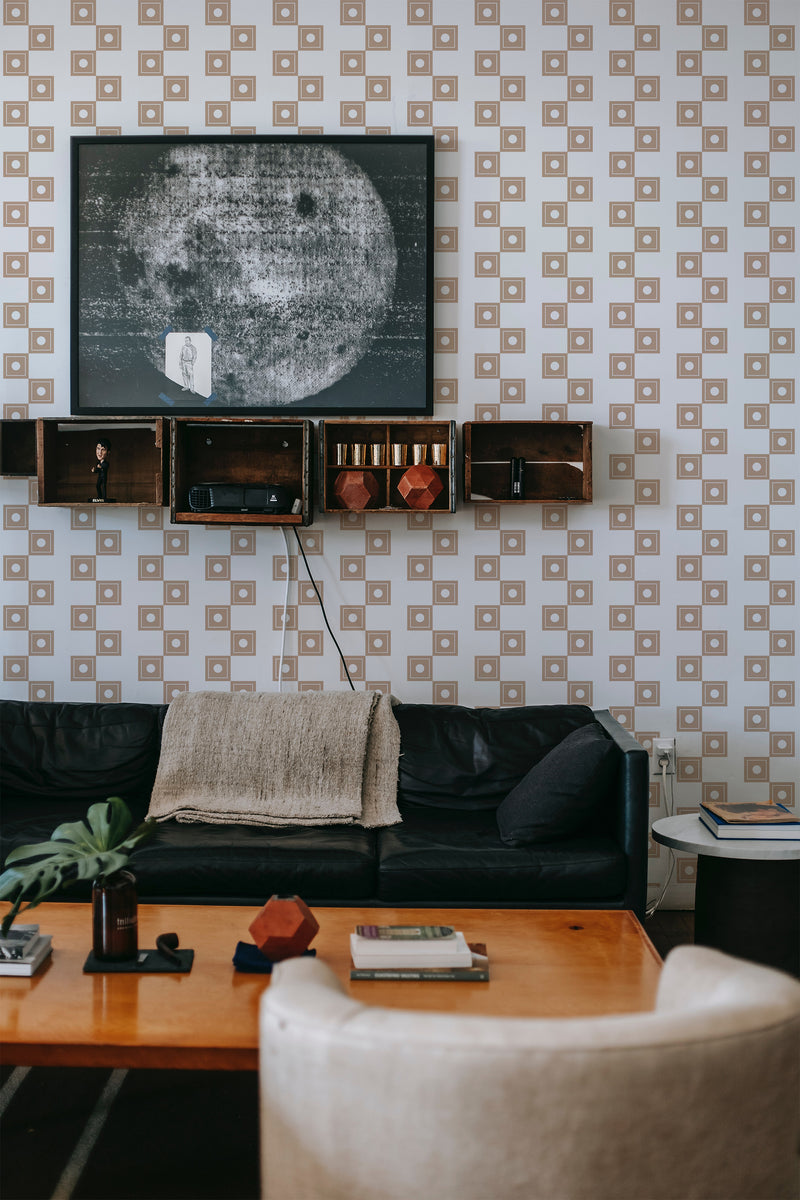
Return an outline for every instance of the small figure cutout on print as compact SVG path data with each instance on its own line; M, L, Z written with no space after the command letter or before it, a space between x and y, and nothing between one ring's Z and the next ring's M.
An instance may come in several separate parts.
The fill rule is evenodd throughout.
M164 372L168 379L177 384L186 396L196 395L207 399L212 393L212 339L206 331L169 332L165 339L165 359Z

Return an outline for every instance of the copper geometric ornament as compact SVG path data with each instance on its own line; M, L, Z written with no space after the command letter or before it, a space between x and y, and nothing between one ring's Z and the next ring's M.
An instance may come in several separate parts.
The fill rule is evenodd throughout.
M338 474L334 483L334 493L342 506L348 509L355 510L365 509L369 503L377 498L379 491L379 484L373 472L356 470L354 471L343 471Z
M444 485L438 474L431 467L424 464L412 465L402 476L397 486L399 492L409 506L415 509L427 509L432 505L438 495L442 492Z
M249 931L262 954L272 961L279 961L289 957L299 956L306 950L319 929L319 923L302 899L295 895L273 895L250 924Z

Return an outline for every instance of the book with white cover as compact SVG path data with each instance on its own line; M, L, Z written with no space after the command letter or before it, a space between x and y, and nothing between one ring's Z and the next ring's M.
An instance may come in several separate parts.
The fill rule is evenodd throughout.
M351 932L350 941L353 963L356 968L470 967L472 963L472 953L462 933L457 931L453 938L439 938L427 940L403 940L366 938Z
M30 953L23 958L15 959L0 959L0 976L16 975L21 976L32 976L39 967L52 951L52 935L40 935Z

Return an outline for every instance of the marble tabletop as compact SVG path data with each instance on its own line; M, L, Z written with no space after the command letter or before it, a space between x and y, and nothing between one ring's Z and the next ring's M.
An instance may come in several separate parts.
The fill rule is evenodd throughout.
M652 830L654 840L669 847L695 854L734 859L767 860L785 860L800 859L800 838L787 840L741 839L717 839L706 827L696 813L685 813L669 817L660 818L653 823Z

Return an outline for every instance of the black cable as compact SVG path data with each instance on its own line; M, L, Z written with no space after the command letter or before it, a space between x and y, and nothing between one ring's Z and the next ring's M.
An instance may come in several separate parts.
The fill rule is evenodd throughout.
M329 623L322 598L309 566L304 549L296 528L293 526L293 532L303 559L308 576L318 600L325 624L339 654L344 671L351 689L356 690L350 675L344 656L337 640Z

